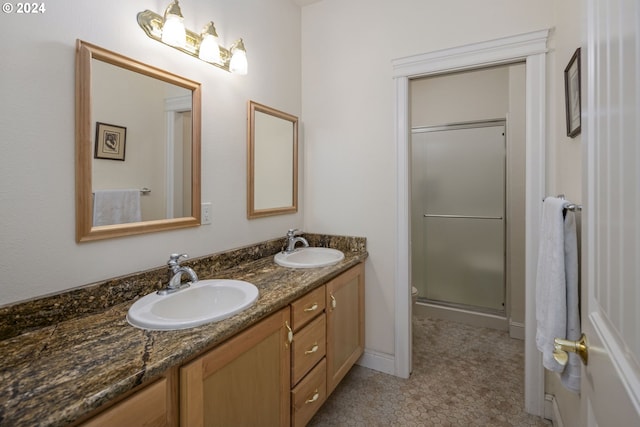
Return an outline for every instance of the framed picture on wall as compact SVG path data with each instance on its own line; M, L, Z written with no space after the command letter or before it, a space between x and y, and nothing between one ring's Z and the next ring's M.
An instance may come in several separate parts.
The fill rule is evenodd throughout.
M578 48L573 55L564 71L565 87L566 118L567 136L572 138L578 135L581 130L581 79L580 56L580 48Z
M126 129L127 128L119 126L98 122L96 122L96 132L94 158L99 159L107 159L125 161Z

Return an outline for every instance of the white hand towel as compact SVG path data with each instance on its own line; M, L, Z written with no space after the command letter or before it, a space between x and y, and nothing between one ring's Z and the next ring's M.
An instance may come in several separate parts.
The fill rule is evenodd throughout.
M565 216L564 225L564 239L566 286L567 318L566 339L575 341L580 339L581 332L579 306L578 273L578 253L576 229L575 214L571 211L567 211ZM569 353L569 361L561 375L561 382L568 389L579 394L580 390L581 361L579 357L576 353Z
M553 359L554 343L554 337L565 338L567 323L567 311L564 245L564 231L563 208L565 200L548 196L543 203L542 221L541 225L536 282L536 318L537 322L536 343L537 347L543 354L543 366L551 371L560 372L565 368Z
M141 221L140 195L140 191L136 189L126 190L98 190L94 192L93 226L97 226L137 222Z

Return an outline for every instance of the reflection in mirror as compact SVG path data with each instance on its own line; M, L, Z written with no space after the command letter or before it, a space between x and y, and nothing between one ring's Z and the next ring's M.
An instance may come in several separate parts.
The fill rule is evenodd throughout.
M273 215L297 212L298 156L298 121L297 117L257 103L249 100L248 107L248 186L247 215L249 219Z
M200 225L200 84L141 63L79 40L77 47L76 98L76 158L76 211L77 217L76 238L79 242Z

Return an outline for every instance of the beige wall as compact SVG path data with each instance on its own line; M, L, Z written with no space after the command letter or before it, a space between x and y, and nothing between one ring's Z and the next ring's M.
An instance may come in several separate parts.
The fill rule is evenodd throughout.
M571 140L565 136L563 70L576 47L580 45L583 0L554 1L516 0L506 2L501 0L441 2L416 0L323 0L302 8L302 24L303 116L305 120L306 172L305 227L319 231L348 232L367 236L370 258L367 264L367 294L366 341L367 351L393 360L394 347L396 226L397 175L393 129L393 85L391 61L395 59L542 29L551 29L546 77L547 91L546 116L548 194L564 192L571 200L579 201L581 188L581 150L578 138Z
M186 253L194 257L285 235L288 228L302 228L303 208L296 214L253 220L246 220L246 131L247 101L251 99L297 116L301 116L301 8L290 0L220 0L216 1L194 0L181 3L186 26L197 32L210 20L214 20L222 43L228 47L236 39L243 37L248 52L249 72L247 76L232 75L148 38L136 21L137 13L146 9L161 13L168 2L153 0L104 2L79 0L59 0L48 4L43 15L2 14L0 32L5 43L0 44L0 130L2 134L0 141L0 250L0 305L22 300L165 264L170 253ZM202 83L202 202L212 202L212 225L183 230L80 244L75 243L74 176L74 79L75 43L78 38Z
M507 189L508 193L507 212L509 241L507 245L507 265L510 284L510 328L511 336L524 339L525 307L525 262L526 258L525 247L525 203L526 135L525 107L526 93L526 75L523 64L511 67L509 75L509 117L507 133L507 139L512 142L507 145L507 160L508 175L511 181Z
M418 0L298 0L303 9L290 0L220 0L213 2L194 0L181 4L187 27L197 31L209 20L214 20L225 46L243 36L249 54L249 76L233 76L149 39L136 24L135 15L146 8L160 13L167 2L147 0L110 2L58 0L42 16L3 15L0 32L8 42L0 44L0 131L0 221L1 225L0 305L78 286L98 280L162 265L170 252L181 251L197 256L279 236L292 226L319 232L367 236L370 255L367 265L367 350L392 359L394 354L396 202L397 177L393 129L393 84L390 65L393 59L553 27L547 64L548 170L549 193L563 192L574 201L580 202L580 138L568 139L565 134L562 71L581 39L581 6L584 0L500 0L441 2ZM77 245L74 239L74 48L77 37L203 83L202 174L202 201L213 201L213 225L198 228ZM301 117L301 207L298 214L249 221L245 219L246 103L249 98Z
M575 51L582 44L585 0L568 0L557 3L554 10L556 23L553 41L553 53L549 55L551 60L548 68L550 75L554 76L552 90L557 95L553 97L554 108L557 113L551 116L554 121L550 130L551 134L547 148L548 152L548 170L547 174L548 182L548 195L563 194L574 203L582 203L582 155L581 134L572 139L566 136L564 86L563 72ZM545 391L555 396L561 418L565 427L581 427L580 420L576 415L580 413L581 403L579 395L569 391L563 387L557 374L545 370ZM582 73L583 86L586 78L586 72L583 66Z
M320 232L329 231L354 233L367 237L370 258L367 264L366 325L367 329L366 342L367 350L384 359L393 359L395 348L395 264L397 223L396 208L398 179L396 169L396 149L394 145L393 122L394 98L391 60L399 58L547 28L554 27L554 1L515 0L506 2L502 0L442 2L415 0L386 1L382 0L324 0L302 8L303 64L303 116L305 120L306 167L305 202L305 226ZM555 115L553 102L549 102L549 115Z
M509 66L504 66L488 68L416 79L410 81L410 110L412 127L429 126L434 126L455 123L497 119L504 119L508 111L509 93Z

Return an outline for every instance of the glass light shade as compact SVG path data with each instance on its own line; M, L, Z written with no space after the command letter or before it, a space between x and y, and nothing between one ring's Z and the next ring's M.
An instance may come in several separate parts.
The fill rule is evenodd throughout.
M185 28L183 23L183 19L174 15L169 15L165 21L162 30L162 41L165 43L173 46L184 47L186 43L186 33Z
M164 15L164 21L162 29L162 41L167 44L183 48L186 44L186 32L183 21L183 17L177 0L174 0L166 9Z
M232 56L230 60L229 67L230 72L242 75L246 75L248 71L248 65L246 53L242 39L238 40L231 49Z
M204 61L212 63L222 63L217 34L211 21L203 30L201 36L201 41L199 47L199 58Z

